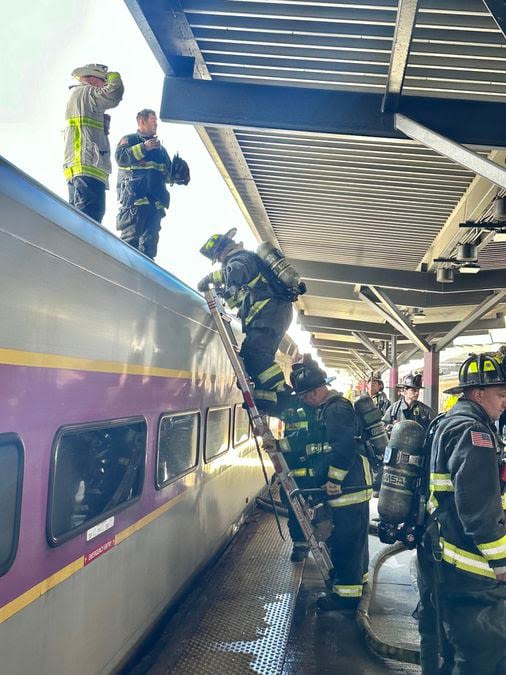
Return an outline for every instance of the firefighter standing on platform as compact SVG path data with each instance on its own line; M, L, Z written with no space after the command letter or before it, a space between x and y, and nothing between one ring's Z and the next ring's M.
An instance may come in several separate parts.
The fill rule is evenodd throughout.
M446 393L463 393L458 402L437 423L432 443L430 471L429 521L419 553L419 568L424 585L430 587L433 606L426 607L423 601L419 617L424 673L437 672L430 665L434 649L433 628L427 620L439 614L445 635L454 653L450 672L454 675L500 675L506 673L506 555L505 492L506 476L504 450L496 434L495 422L506 408L506 367L494 354L472 354L462 365L459 372L459 385Z
M275 355L283 336L292 321L292 302L283 297L282 292L275 287L263 262L256 253L245 250L242 243L236 243L233 238L237 231L234 227L223 235L218 234L212 235L200 250L202 254L213 262L219 261L222 265L221 269L211 273L199 282L198 291L205 292L212 283L224 298L230 308L238 308L238 315L242 323L242 329L245 336L240 352L246 371L253 381L255 386L254 395L257 406L264 412L274 412L287 391L282 369L275 361Z
M293 405L284 410L280 415L280 419L284 422L284 436L278 443L278 448L283 454L291 473L300 489L319 488L319 483L313 465L311 453L307 453L309 418L311 414L311 409L303 405L297 397L293 397ZM288 528L293 545L291 557L292 562L297 562L306 558L309 553L309 547L293 510L290 506L289 501L283 489L280 492L281 501L288 511Z
M367 381L367 392L372 399L375 405L380 411L383 416L390 406L390 402L382 388L383 384L380 372L373 372Z
M411 420L416 422L426 429L435 416L434 411L428 406L418 400L420 389L423 389L421 374L414 375L409 373L397 387L402 389L401 397L387 409L383 416L383 421L387 427L403 420Z
M108 138L110 117L104 111L118 105L122 98L124 89L120 75L116 72L109 72L107 66L99 64L90 64L73 70L72 75L80 83L72 87L66 110L66 119L64 161L64 173L68 186L70 204L100 223L105 213L105 192L108 187L108 179L111 172L110 145Z
M306 359L300 364L294 364L291 377L292 386L305 405L313 409L309 420L307 450L312 456L312 461L318 483L326 492L329 498L327 503L332 513L333 529L327 543L333 563L332 592L318 599L318 606L321 611L356 609L362 594L363 584L367 582L368 551L369 500L372 494L371 486L372 476L367 458L359 454L356 438L358 431L358 423L353 406L344 396L328 388L326 375L312 359Z
M177 155L171 160L166 150L162 146L156 135L158 121L155 111L143 108L136 116L138 128L136 133L125 136L120 140L116 149L115 157L119 168L117 184L117 190L120 207L117 217L116 226L120 233L121 239L140 251L153 260L156 255L161 221L169 206L170 196L165 183L188 185L190 178L188 165Z

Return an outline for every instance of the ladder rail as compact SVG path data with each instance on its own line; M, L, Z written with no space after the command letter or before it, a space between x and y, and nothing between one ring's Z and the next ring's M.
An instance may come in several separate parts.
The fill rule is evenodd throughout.
M267 453L278 476L306 540L321 575L326 585L330 587L330 578L333 567L329 551L325 543L317 540L312 527L309 508L306 501L302 495L283 455L277 448L275 437L258 410L254 400L252 388L239 353L238 345L230 323L230 318L226 313L214 289L210 287L204 294L219 335L235 374L249 414L254 434L262 439L263 448Z

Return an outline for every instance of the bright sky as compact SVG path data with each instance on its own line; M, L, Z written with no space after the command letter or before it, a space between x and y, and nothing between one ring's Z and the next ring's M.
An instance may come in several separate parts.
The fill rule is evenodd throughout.
M136 130L136 113L144 107L159 111L163 79L162 71L122 0L0 0L1 17L0 34L4 66L0 83L0 154L64 199L69 198L62 170L64 116L69 87L73 82L70 74L75 67L91 63L102 63L121 74L125 87L125 94L119 106L109 111L112 117L110 139L112 152L122 136ZM190 164L191 180L189 186L172 186L170 210L162 223L157 263L194 287L200 278L210 271L210 264L197 251L210 234L238 227L237 240L242 240L247 247L256 247L256 241L238 206L193 127L159 122L158 135L171 156L177 152ZM103 225L115 233L116 201L116 167L113 159L113 172L107 197L107 208ZM310 351L308 335L293 322L290 332L302 351ZM347 376L340 386L346 386Z

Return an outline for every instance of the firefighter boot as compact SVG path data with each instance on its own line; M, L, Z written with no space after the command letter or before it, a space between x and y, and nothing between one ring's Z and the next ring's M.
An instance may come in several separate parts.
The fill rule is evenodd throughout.
M309 554L309 549L306 542L294 542L294 543L290 559L293 562L299 562L306 559Z

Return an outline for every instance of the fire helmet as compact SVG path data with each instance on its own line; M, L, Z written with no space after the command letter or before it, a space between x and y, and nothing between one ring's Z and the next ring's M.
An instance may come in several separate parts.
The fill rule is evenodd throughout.
M465 389L476 387L481 388L491 386L506 385L506 364L499 354L484 353L478 354L472 353L461 365L459 371L459 384L444 391L444 393L460 393Z
M402 382L396 385L397 388L404 388L423 389L422 382L422 375L418 373L416 374L409 374L403 378Z
M212 235L200 249L200 253L214 263L217 259L218 255L224 251L229 245L235 243L233 239L237 232L237 228L232 228L224 234L216 234Z
M303 394L315 389L328 383L327 374L319 367L318 363L311 358L310 355L304 355L302 362L296 363L292 366L292 371L290 375L291 384L294 390L297 395Z
M105 81L107 80L108 72L108 66L101 64L87 64L87 65L80 67L74 69L71 74L73 78L78 79L82 77L91 76L96 77Z
M381 373L380 371L372 371L370 375L367 380L367 382L370 382L375 381L381 384L383 384Z

